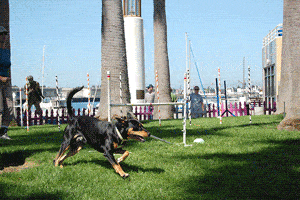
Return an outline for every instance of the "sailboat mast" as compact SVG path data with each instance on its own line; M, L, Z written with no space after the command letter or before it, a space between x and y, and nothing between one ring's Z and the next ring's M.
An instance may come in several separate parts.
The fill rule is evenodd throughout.
M42 74L42 95L44 95L43 91L44 89L44 75L45 61L45 54L44 56L45 50L45 46L44 44L43 51L43 59Z
M188 71L188 65L189 67L188 58L188 39L187 32L185 33L186 39L186 71Z

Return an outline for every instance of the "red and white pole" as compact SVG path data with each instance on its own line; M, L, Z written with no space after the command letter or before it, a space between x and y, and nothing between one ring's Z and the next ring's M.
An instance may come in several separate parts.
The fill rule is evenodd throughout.
M88 116L89 116L91 111L90 96L91 95L90 88L90 84L89 73L87 73L87 80L88 84L87 82L88 86L88 107L87 105L88 109Z
M20 113L21 127L23 127L23 115L22 100L22 90L20 86L19 90L20 100Z
M122 104L122 98L123 100L122 93L122 73L121 71L119 77L120 91L120 104ZM123 110L121 107L121 114L123 114Z
M26 83L25 88L26 92L25 90L26 94L26 104L27 104L26 108L26 112L27 126L27 132L29 132L29 113L28 109L29 111L28 107L29 109L28 100L28 80L26 76Z
M157 101L159 104L159 96L158 81L158 73L156 70L156 85L157 99L158 99ZM160 109L158 105L158 112L159 122L159 126L161 126L161 122Z
M183 105L183 143L185 147L186 145L186 127L187 111L187 102L188 104L187 100L188 102L187 95L187 75L185 72L184 77L184 99L185 105Z

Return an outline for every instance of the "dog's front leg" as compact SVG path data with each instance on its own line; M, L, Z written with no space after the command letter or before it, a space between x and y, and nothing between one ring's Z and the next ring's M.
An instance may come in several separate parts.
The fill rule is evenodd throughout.
M111 152L107 150L104 153L104 155L112 165L116 172L117 173L121 176L121 177L126 178L130 175L129 174L124 172L119 163L118 164L114 157L112 153L113 152Z
M129 156L129 152L125 150L121 149L116 149L115 153L122 154L122 156L121 157L117 159L118 164L119 163L123 161Z
M61 165L61 158L64 157L65 152L70 148L70 146L69 142L63 142L61 145L60 149L56 157L53 161L53 163L55 166L56 168L60 163Z
M129 177L129 174L124 172L120 165L121 164L112 164L112 165L115 170L121 177L125 178Z

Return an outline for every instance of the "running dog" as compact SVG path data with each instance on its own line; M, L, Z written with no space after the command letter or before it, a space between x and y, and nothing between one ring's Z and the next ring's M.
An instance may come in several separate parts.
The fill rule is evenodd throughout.
M55 166L62 166L63 161L67 158L74 155L80 151L85 144L88 144L98 151L104 154L104 155L112 165L115 170L121 177L125 178L129 176L129 174L123 171L119 163L124 160L129 156L129 152L122 149L122 141L129 139L134 139L141 142L145 142L145 137L149 137L150 133L146 130L140 122L130 117L125 117L117 118L115 123L100 120L93 117L85 116L80 116L74 117L74 115L71 103L73 96L84 87L77 87L68 94L67 101L67 109L69 118L68 125L64 131L64 138L58 153L53 162ZM122 154L122 156L116 160L113 153ZM65 154L68 149L69 153Z

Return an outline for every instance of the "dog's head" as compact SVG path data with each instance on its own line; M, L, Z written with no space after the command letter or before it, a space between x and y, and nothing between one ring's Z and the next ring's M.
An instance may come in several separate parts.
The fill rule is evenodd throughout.
M122 117L120 118L116 118L124 131L122 131L122 134L124 134L124 138L130 139L134 139L141 142L145 142L145 138L150 136L150 132L146 130L143 126L143 124L136 119L135 119L131 117L127 118L128 117Z

